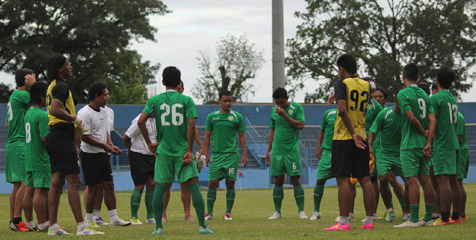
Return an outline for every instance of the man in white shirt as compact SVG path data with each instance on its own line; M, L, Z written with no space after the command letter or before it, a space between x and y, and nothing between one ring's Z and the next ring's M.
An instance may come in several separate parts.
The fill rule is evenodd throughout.
M107 153L111 153L116 155L122 153L118 147L108 143L107 112L100 107L104 107L109 97L109 92L104 83L95 82L89 87L88 96L90 100L89 105L83 107L77 114L83 121L87 130L81 138L81 162L83 170L84 180L89 189L89 193L86 200L86 221L92 226L94 204L98 189L102 186L104 187L105 201L109 213L111 226L127 226L131 224L122 220L117 216L116 205L116 199L114 191L114 185L110 161ZM94 232L98 234L104 234L101 232Z

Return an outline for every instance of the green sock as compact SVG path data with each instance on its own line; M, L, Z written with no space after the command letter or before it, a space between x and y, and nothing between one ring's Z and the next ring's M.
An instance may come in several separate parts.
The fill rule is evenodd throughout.
M319 185L317 183L314 189L314 211L319 212L320 210L320 206L323 195L324 189L324 185Z
M147 214L147 219L153 218L154 217L153 202L154 190L152 189L146 189L145 196L145 202Z
M423 220L427 222L431 220L432 220L432 214L434 206L434 204L426 204L425 207L425 214Z
M281 213L281 207L282 201L284 197L283 185L279 186L275 185L274 189L273 190L273 199L275 207L275 211L279 213Z
M200 191L199 184L195 183L190 185L189 184L188 188L191 194L193 205L196 211L197 216L199 223L200 226L206 228L207 226L205 223L205 206L204 202L203 197Z
M214 203L216 199L216 194L217 188L213 188L209 187L208 189L207 196L207 212L209 215L213 215L213 211Z
M399 199L400 204L401 206L402 211L404 211L406 208L406 204L404 199L400 199L402 200Z
M153 206L154 214L156 222L156 229L159 228L163 228L162 219L163 210L164 204L164 194L167 188L166 184L156 184L155 187L153 199Z
M235 188L227 188L226 197L226 212L231 214L231 211L233 207L235 198Z
M299 212L304 210L304 191L301 184L297 185L293 185L294 191L294 195L298 208L298 210Z
M134 217L138 218L138 215L137 215L140 204L142 193L144 191L134 188L130 199L131 213L131 218Z
M414 223L418 222L419 220L419 204L414 204L416 205L410 205L410 212L411 214L409 222L410 221Z

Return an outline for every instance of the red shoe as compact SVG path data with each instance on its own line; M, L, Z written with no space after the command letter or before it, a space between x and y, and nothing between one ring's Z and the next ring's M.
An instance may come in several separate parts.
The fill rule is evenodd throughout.
M450 221L444 221L441 219L436 220L433 224L435 226L440 226L449 225L451 224Z
M230 213L226 213L224 216L224 220L232 220L231 214Z
M15 224L15 226L17 230L17 231L26 232L30 232L30 229L27 228L26 224L21 221L17 224Z
M339 223L336 224L331 227L323 229L327 231L349 231L350 229L350 225L348 222L346 225L342 225Z
M362 225L361 229L372 230L374 228L373 223L368 223L370 224L366 224Z
M461 218L457 219L459 220L454 220L450 218L449 222L451 223L449 224L460 224L461 222Z
M463 217L460 217L460 220L463 221L467 221L467 216Z
M213 218L213 216L207 213L206 212L205 219L206 220L212 220Z

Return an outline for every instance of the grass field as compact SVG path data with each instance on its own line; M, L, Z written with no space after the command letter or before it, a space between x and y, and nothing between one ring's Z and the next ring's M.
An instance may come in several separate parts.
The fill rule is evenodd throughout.
M286 189L282 212L283 218L276 220L266 219L273 213L272 190L251 190L237 191L232 221L225 221L221 218L225 210L225 191L218 191L214 210L216 218L208 222L210 227L216 234L210 235L197 235L197 221L187 223L183 219L183 210L179 192L173 192L168 210L168 219L164 226L165 234L159 238L182 239L320 239L439 239L444 237L454 239L474 239L476 235L476 184L465 184L466 190L468 195L467 210L468 221L457 225L434 227L424 227L412 229L397 229L392 226L402 222L401 210L399 204L395 204L396 217L394 222L386 222L380 219L374 223L375 229L370 231L360 229L362 219L364 214L361 192L358 188L355 211L356 221L351 222L351 231L345 232L327 232L322 229L334 224L334 219L338 215L337 196L337 187L329 187L325 189L323 201L321 205L322 218L315 221L297 219L297 208L293 198L293 189ZM160 237L151 235L154 225L149 223L144 225L124 227L102 227L101 230L107 235L87 237L96 239L147 239ZM4 194L0 196L0 222L4 225L0 229L0 239L45 239L50 238L44 233L25 233L9 231L8 227L9 205L8 201L9 195ZM60 206L59 224L72 233L76 233L76 226L67 199L67 194L63 193ZM126 220L130 219L130 192L117 192L118 214L122 219ZM310 217L313 210L313 188L305 189L306 199L305 211ZM145 220L145 207L142 203L139 213L140 220ZM384 206L380 200L378 216L382 216L384 212ZM104 219L108 219L107 212L104 205L101 215ZM420 207L420 214L423 214L424 207ZM63 238L77 238L76 236L60 237ZM203 196L206 197L206 192L202 191Z

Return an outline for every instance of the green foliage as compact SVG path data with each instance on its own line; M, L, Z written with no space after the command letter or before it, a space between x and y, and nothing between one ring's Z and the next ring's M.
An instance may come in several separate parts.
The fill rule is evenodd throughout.
M338 75L336 64L337 57L344 53L353 54L358 60L359 76L364 77L369 76L375 80L377 85L388 90L391 96L402 87L401 70L404 65L414 61L419 67L421 80L430 83L435 80L437 70L443 65L452 67L459 75L453 87L454 93L465 92L472 86L472 80L476 75L469 70L475 65L476 43L476 4L470 0L416 0L412 1L406 0L397 1L359 0L350 1L344 0L307 0L308 6L305 11L294 14L303 21L297 27L296 38L288 39L287 44L289 55L286 59L291 89L302 89L306 80L313 79L319 83L319 88L314 90L322 103L330 94Z
M142 39L155 40L154 35L157 29L150 25L149 16L156 14L165 14L169 12L166 5L160 0L139 0L135 1L117 0L106 0L96 1L92 0L72 1L44 0L38 1L16 0L0 1L0 56L0 71L12 72L21 67L26 67L34 70L39 79L46 79L46 70L49 57L55 53L59 52L67 55L73 67L73 75L71 79L73 95L80 102L86 102L84 91L93 81L102 81L108 83L115 83L122 88L131 88L126 94L140 94L136 96L118 96L124 94L124 90L117 92L111 91L111 99L116 103L139 103L143 102L145 86L138 86L134 85L140 82L145 85L154 81L154 75L158 67L142 61L138 53L127 49L132 39ZM141 81L135 78L143 78Z
M12 94L13 90L11 90L9 86L3 83L0 83L0 103L7 103L11 94Z
M216 47L216 57L213 59L207 51L200 51L200 57L197 58L200 71L202 76L198 78L192 92L198 99L202 99L204 103L209 103L216 102L218 98L218 93L223 90L227 90L231 92L233 96L240 97L245 93L255 94L254 85L248 81L255 78L255 74L262 66L264 62L263 51L256 49L255 44L249 42L245 33L238 38L230 34L218 41Z

